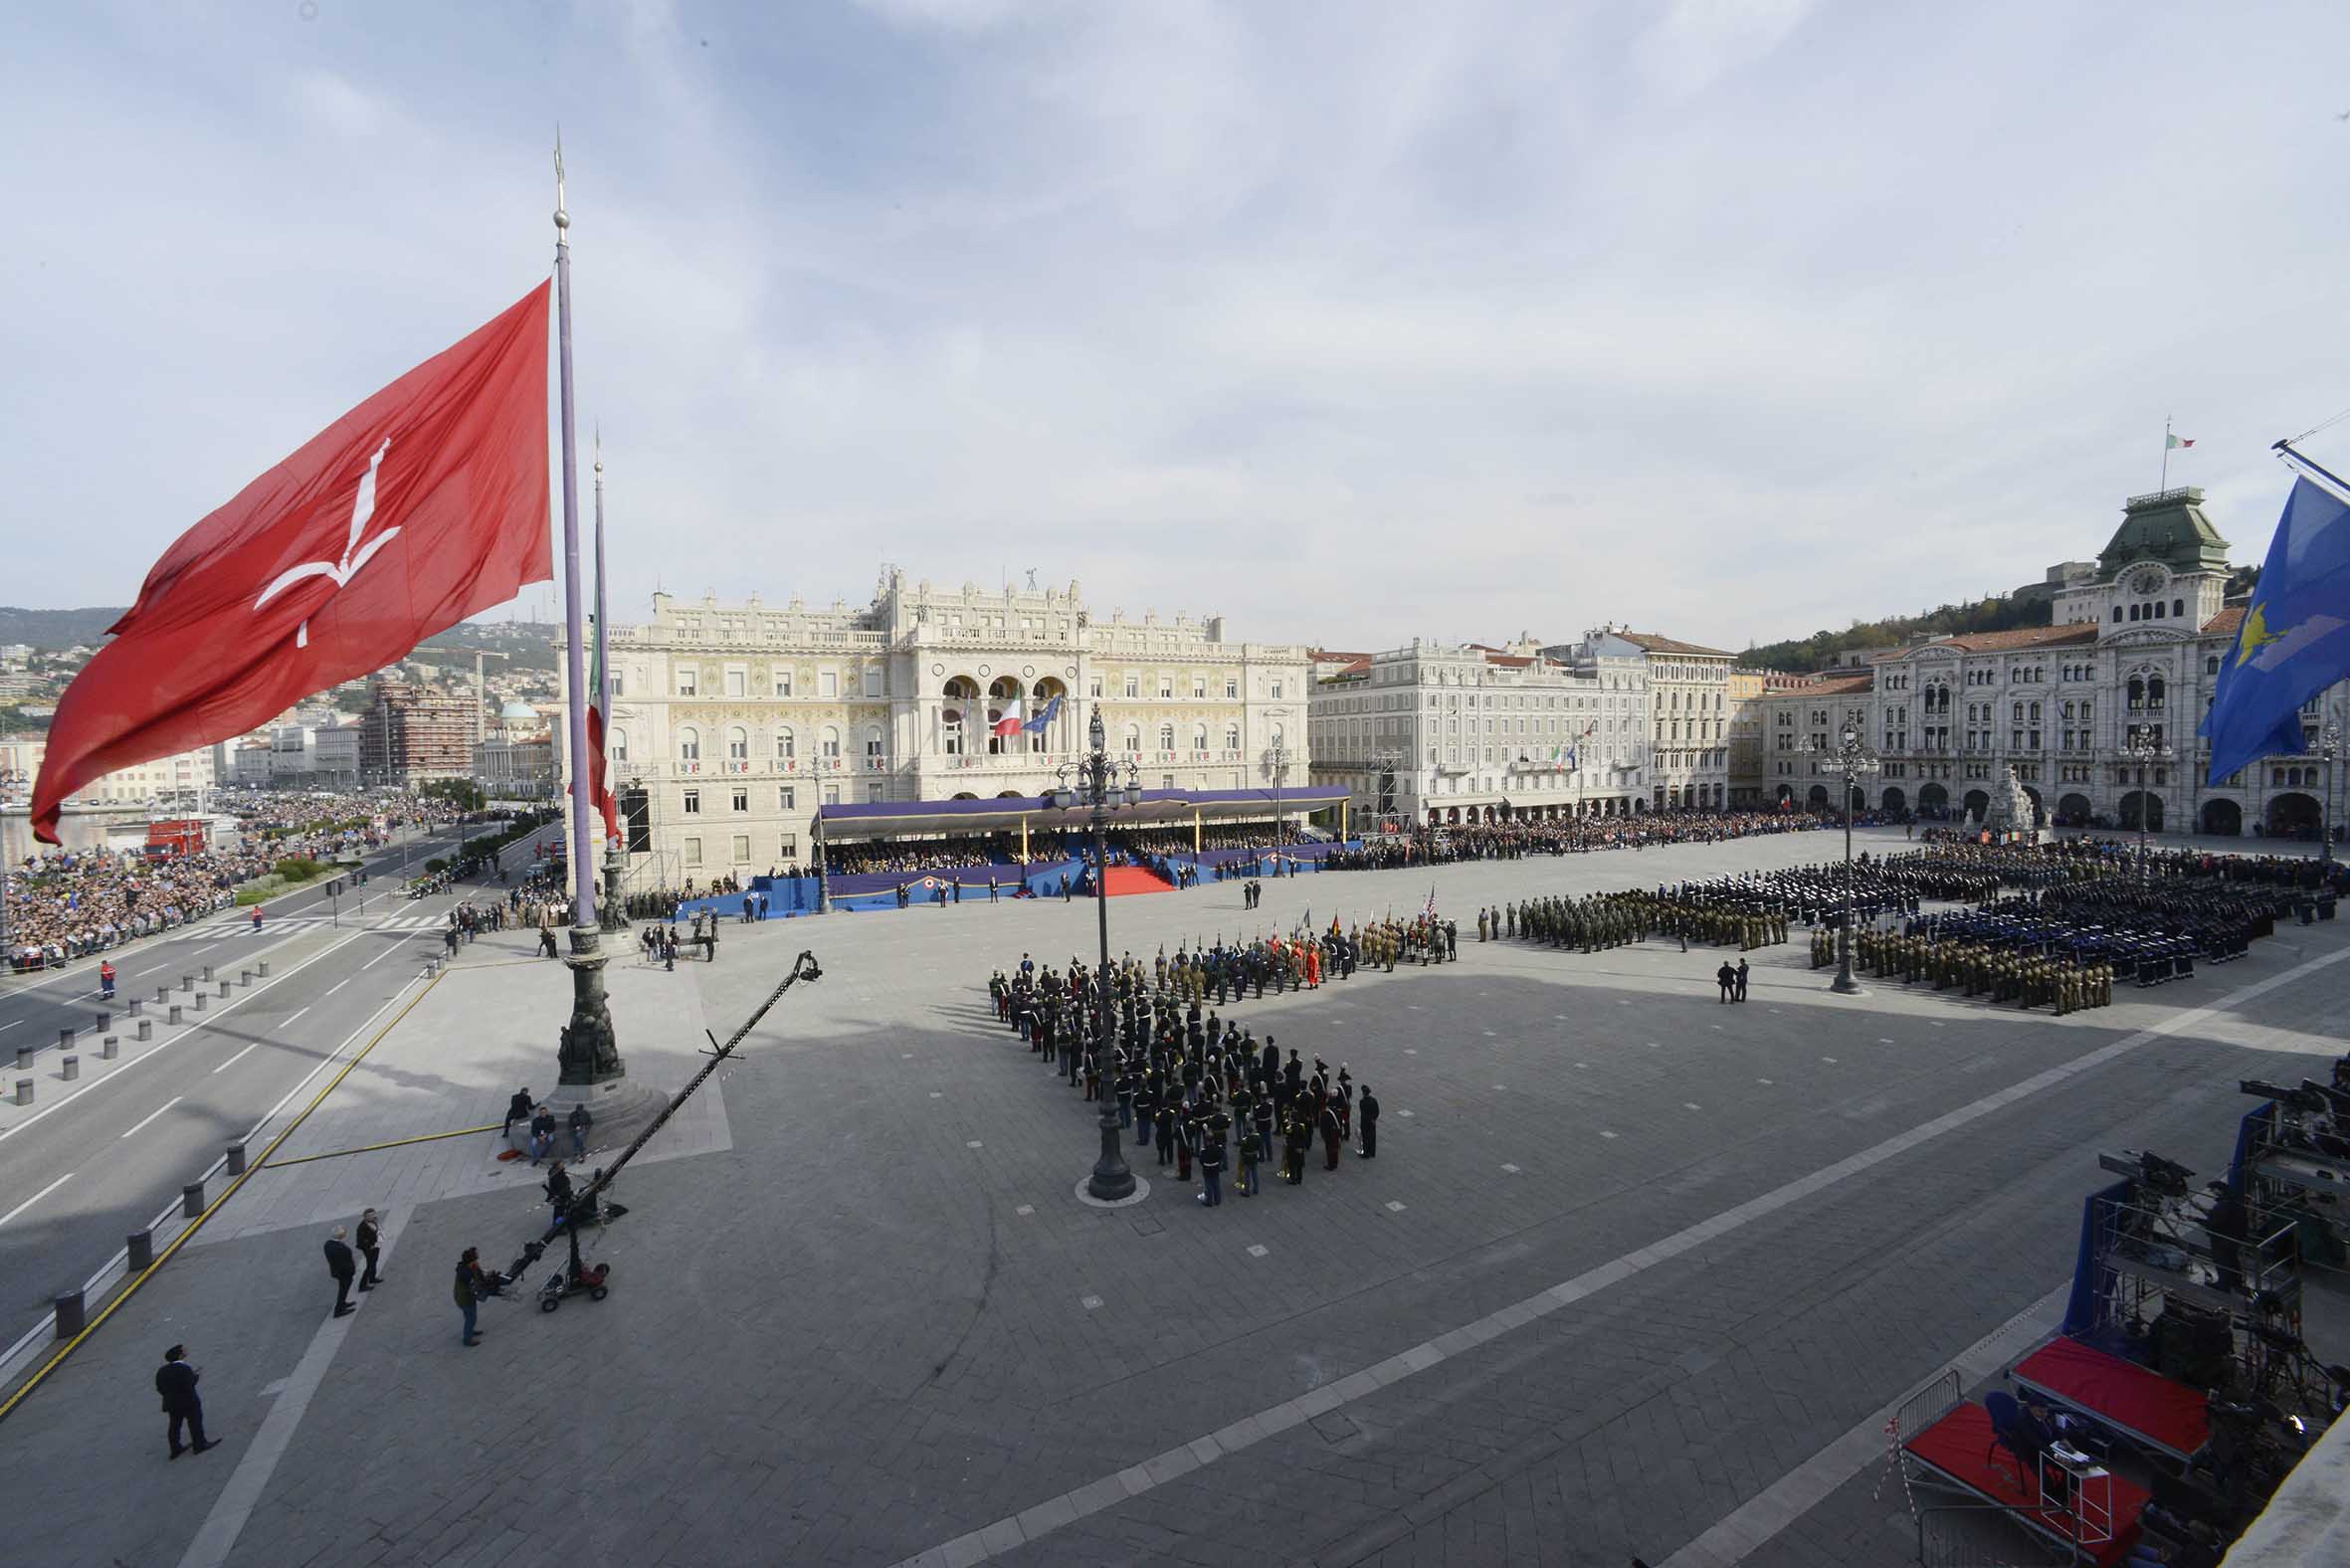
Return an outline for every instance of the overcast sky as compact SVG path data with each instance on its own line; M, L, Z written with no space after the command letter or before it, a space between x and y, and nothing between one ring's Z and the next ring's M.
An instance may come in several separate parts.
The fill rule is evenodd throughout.
M352 404L521 296L550 266L550 139L561 120L570 176L580 416L607 435L616 620L641 613L652 590L864 602L884 559L936 582L1080 579L1093 609L1227 614L1231 636L1372 649L1425 637L1565 639L1607 619L1729 648L2012 586L2103 545L2124 495L2156 488L2166 414L2195 442L2170 479L2202 486L2239 562L2260 558L2288 482L2264 448L2350 406L2349 7L1981 0L1962 6L1708 0L1600 4L1073 0L815 0L766 6L96 3L15 7L0 75L7 241L0 245L0 603L124 604L167 542ZM2350 466L2350 420L2309 445Z

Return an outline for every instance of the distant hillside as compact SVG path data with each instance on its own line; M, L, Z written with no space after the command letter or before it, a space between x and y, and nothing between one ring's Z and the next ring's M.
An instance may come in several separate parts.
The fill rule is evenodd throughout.
M1922 614L1870 622L1855 621L1844 632L1822 630L1806 638L1750 647L1740 657L1744 666L1807 675L1824 669L1848 652L1897 647L1921 635L1953 635L2046 626L2052 624L2053 602L2046 597L2020 601L2008 596L1992 596L1968 604L1944 606ZM2260 578L2260 566L2235 567L2223 591L2230 601L2248 597Z
M453 667L463 662L452 652L434 659L433 651L480 648L508 654L510 668L552 671L555 665L553 651L561 634L561 626L529 622L466 623L425 641L423 662ZM97 607L57 610L39 610L0 606L0 645L24 644L43 649L102 645L107 630L124 614L124 607Z
M1894 617L1872 622L1855 621L1844 631L1821 630L1806 638L1750 647L1740 656L1743 665L1795 674L1811 674L1836 662L1838 657L1851 651L1897 647L1918 636L1989 632L2050 625L2053 605L2047 597L2019 602L2008 596L1992 596L1968 604L1944 606L1919 615Z
M125 612L122 607L97 607L56 610L38 610L0 606L0 644L24 644L46 649L61 649L79 645L96 646L104 641L106 630Z

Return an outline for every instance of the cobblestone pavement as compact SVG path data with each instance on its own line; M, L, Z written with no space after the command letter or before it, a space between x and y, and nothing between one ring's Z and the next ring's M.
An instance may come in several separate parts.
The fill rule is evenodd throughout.
M828 972L772 1012L723 1083L724 1130L700 1152L629 1170L632 1212L596 1248L615 1273L608 1301L490 1303L482 1348L460 1350L448 1279L458 1250L507 1255L542 1217L514 1190L419 1199L363 1311L325 1329L315 1231L261 1229L177 1260L0 1433L0 1471L40 1505L12 1512L10 1542L36 1562L179 1562L209 1515L234 1547L184 1560L261 1564L1529 1563L1660 1563L2062 1280L2098 1148L2151 1145L2207 1169L2225 1160L2245 1075L2284 1073L2336 1049L2327 1018L2347 948L2333 927L2285 930L2247 960L2062 1021L1885 986L1859 1000L1832 998L1793 945L1760 951L1749 1005L1713 1002L1714 951L1654 944L1589 956L1472 940L1477 902L1826 858L1838 845L1816 833L1727 845L1272 882L1260 912L1219 887L1113 903L1112 944L1144 955L1178 936L1419 907L1429 894L1470 927L1458 966L1374 976L1235 1009L1252 1029L1351 1069L1384 1102L1380 1157L1206 1211L1146 1157L1147 1199L1109 1212L1074 1200L1095 1146L1087 1107L992 1022L981 987L989 964L1091 951L1092 910L1081 903L913 910L725 928L719 963L691 969L703 1014L722 1035L809 945ZM1872 1521L1839 1493L1752 1557L1756 1564L1901 1561L1889 1494ZM196 1346L219 1453L164 1465L148 1374L174 1337ZM139 1478L139 1507L119 1506L122 1466Z

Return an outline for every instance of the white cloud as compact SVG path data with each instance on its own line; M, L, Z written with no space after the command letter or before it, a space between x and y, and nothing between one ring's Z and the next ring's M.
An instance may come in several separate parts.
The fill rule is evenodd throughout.
M1729 646L2011 586L2102 545L2122 495L2154 485L2166 412L2199 443L2172 477L2203 481L2240 559L2258 559L2283 489L2260 450L2337 408L2348 212L2318 199L2347 140L2324 64L2346 21L2317 7L2289 28L2158 5L2120 46L2089 20L2011 0L1950 16L1901 8L1672 7L1644 30L1618 10L1471 0L1444 7L882 3L736 15L596 4L551 30L533 15L449 6L222 31L165 14L121 35L69 10L17 41L27 91L0 101L0 131L20 155L0 321L0 535L13 599L118 603L167 540L348 405L517 297L548 266L551 126L561 119L570 164L581 415L606 430L619 605L653 588L857 596L884 557L943 582L1036 566L1109 606L1225 612L1237 634L1380 647L1411 636L1561 635L1610 618ZM2164 103L2161 117L2112 115L2112 101Z

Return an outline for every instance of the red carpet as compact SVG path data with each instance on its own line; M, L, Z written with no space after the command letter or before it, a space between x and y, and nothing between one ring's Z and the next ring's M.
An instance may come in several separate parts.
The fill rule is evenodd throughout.
M1112 896L1172 891L1172 884L1154 873L1144 868L1132 866L1111 866L1106 873L1105 885L1107 893Z

